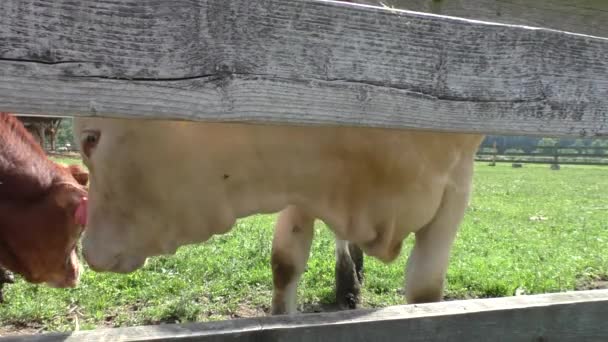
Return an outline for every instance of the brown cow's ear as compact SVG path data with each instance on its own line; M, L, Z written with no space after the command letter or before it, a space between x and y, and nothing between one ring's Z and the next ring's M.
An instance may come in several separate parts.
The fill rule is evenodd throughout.
M70 172L72 175L80 185L86 186L89 180L89 174L80 167L78 165L72 164L74 165L69 165L68 168Z
M54 187L52 195L57 204L61 207L67 209L71 211L75 211L82 198L87 196L85 191L71 184L64 183Z

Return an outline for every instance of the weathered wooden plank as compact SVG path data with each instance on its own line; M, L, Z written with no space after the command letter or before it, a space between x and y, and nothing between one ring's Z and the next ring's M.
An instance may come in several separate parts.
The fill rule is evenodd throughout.
M603 37L608 37L608 1L602 0L579 0L575 1L569 0L360 0L360 2L376 6L381 3L389 7L467 18L495 22L542 27Z
M51 0L4 0L0 2L0 110L44 114L90 115L234 121L285 124L314 124L426 129L444 131L566 136L608 136L608 39L544 30L376 8L329 1L239 0L194 0L190 1L136 0Z
M146 326L75 332L71 334L47 334L5 338L0 341L150 341L273 341L278 342L343 341L347 342L368 341L397 341L405 338L409 341L558 341L605 341L608 337L608 325L604 324L608 313L608 290L586 291L476 300L457 301L417 305L395 306L377 310L359 310L328 313L255 318L206 323L195 323L176 325Z

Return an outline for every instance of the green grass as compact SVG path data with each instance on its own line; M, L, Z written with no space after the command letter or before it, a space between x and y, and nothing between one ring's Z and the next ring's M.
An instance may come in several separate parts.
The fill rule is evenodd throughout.
M491 168L485 163L477 163L474 184L474 195L454 247L448 274L446 295L449 299L506 296L521 292L529 294L562 291L591 286L608 275L608 255L604 252L608 244L608 167L563 166L561 171L550 171L548 165L526 165L520 169L513 169L506 163ZM264 314L269 307L272 285L269 259L274 215L259 215L239 221L229 234L217 237L202 245L184 247L178 250L177 255L152 259L145 268L128 275L98 274L86 269L79 288L65 290L29 285L20 280L6 290L7 303L0 306L0 331L19 329L24 327L56 331L73 330L78 322L80 329L91 329L96 327L152 324L163 322L203 321ZM299 304L306 304L306 311L315 310L315 305L333 302L334 264L332 234L318 221L309 266L299 286ZM405 263L413 242L410 236L397 262L387 265L368 257L365 261L364 307L378 307L403 303L402 291Z
M84 166L81 159L77 157L65 156L61 156L63 157L51 157L51 159L57 162L63 163L66 164L77 164L83 166Z

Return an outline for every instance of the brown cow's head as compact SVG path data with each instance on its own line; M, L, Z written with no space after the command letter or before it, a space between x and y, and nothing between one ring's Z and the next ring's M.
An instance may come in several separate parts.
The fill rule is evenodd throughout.
M30 199L11 203L3 205L1 210L6 211L0 232L0 262L8 269L23 276L30 283L45 283L53 287L73 287L77 285L80 275L79 261L76 252L76 245L83 229L83 204L86 200L87 193L84 187L88 181L88 174L76 165L67 166L55 164L57 175L48 191L40 198L34 201Z

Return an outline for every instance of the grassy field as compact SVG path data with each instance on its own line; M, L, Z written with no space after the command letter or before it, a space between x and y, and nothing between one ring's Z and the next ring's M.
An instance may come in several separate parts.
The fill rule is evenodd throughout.
M565 166L559 171L550 171L548 165L526 165L520 169L513 169L506 163L491 168L485 163L477 163L473 198L455 245L448 273L446 299L506 296L522 293L529 294L605 286L608 279L608 255L604 252L608 246L608 167ZM64 290L29 285L20 280L6 290L7 303L0 306L0 334L5 333L89 329L100 327L213 320L266 314L269 307L272 285L269 259L274 215L259 215L239 221L230 234L214 238L206 244L181 248L175 256L153 258L145 268L129 275L98 274L86 269L80 286L76 289ZM316 233L307 270L299 287L299 302L305 311L316 311L333 302L333 238L321 222L317 222ZM371 258L365 259L364 307L378 307L403 303L402 291L405 261L413 244L410 236L399 259L388 266Z

